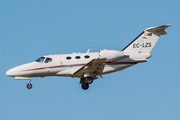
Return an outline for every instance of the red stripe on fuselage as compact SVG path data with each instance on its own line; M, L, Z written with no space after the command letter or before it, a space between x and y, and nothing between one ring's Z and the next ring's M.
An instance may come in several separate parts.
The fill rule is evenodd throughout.
M66 67L79 66L83 66L87 64L75 64L73 65L64 65L54 66L48 67L38 68L25 70L22 71L27 71L40 70L49 68L53 68ZM107 65L111 65L124 64L136 64L139 62L106 62L103 64Z
M49 67L37 68L33 69L23 70L24 71L29 71L38 70L50 68L54 68L65 67L78 66L82 66L87 64L76 64L74 65L65 65L53 66Z

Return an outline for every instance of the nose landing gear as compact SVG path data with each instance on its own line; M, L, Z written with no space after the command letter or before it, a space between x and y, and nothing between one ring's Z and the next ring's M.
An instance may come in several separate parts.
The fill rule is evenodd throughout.
M30 89L32 88L31 80L30 80L27 85L27 88Z

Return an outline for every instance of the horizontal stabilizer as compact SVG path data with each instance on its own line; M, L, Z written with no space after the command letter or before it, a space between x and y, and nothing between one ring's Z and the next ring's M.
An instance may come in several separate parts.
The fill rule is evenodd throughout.
M145 31L152 33L159 32L157 31L162 31L162 34L160 35L164 35L167 34L165 30L167 28L170 26L174 25L172 24L168 24L170 25L165 25L157 27L153 27L145 29Z

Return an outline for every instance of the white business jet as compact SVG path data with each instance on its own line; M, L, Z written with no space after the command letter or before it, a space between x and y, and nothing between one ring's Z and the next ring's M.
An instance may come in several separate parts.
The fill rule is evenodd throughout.
M85 53L61 54L63 55L49 55L43 56L39 58L33 62L18 66L11 69L6 72L7 75L16 79L25 80L29 80L29 83L27 84L27 88L30 89L32 88L31 79L33 77L59 76L64 76L68 77L79 78L82 89L86 90L89 88L89 84L90 84L100 76L102 79L102 75L111 73L122 70L129 67L139 63L146 62L148 58L152 57L151 56L150 52L158 40L161 35L167 34L165 31L166 28L173 25L169 24L171 25L165 25L158 27L153 27L145 29L143 32L128 45L121 51L113 50L102 50L99 52L95 52L89 53L89 50Z

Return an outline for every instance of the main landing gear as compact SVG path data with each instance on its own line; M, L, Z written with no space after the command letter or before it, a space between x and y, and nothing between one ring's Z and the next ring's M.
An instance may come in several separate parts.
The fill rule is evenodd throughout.
M30 89L32 88L31 80L30 80L27 85L27 88Z
M82 89L87 90L89 87L89 83L90 85L93 81L93 78L91 77L87 77L85 78L81 78L80 83L81 84L83 85L81 85Z

